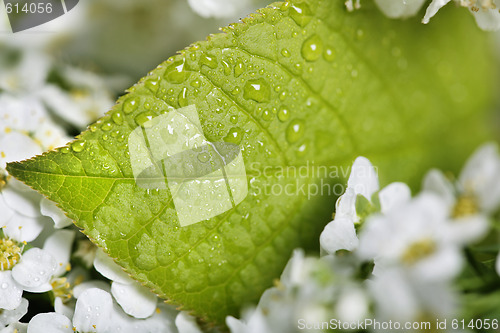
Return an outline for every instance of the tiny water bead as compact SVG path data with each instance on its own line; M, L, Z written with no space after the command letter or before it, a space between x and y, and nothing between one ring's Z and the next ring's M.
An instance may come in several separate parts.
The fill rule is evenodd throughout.
M218 63L215 57L204 54L200 58L200 63L203 65L205 65L213 69L217 68L218 64Z
M262 118L267 121L272 120L273 118L273 114L268 110L264 110L262 113Z
M244 66L243 62L239 61L238 61L235 66L234 69L234 73L235 77L239 77L244 71Z
M286 131L286 139L287 139L289 143L294 143L301 139L305 132L304 125L303 121L299 119L294 119L289 125Z
M232 115L230 118L230 122L234 124L237 123L238 119L238 116L236 115Z
M231 67L229 63L228 62L223 60L224 61L221 61L223 69L225 75L227 76L231 74Z
M304 2L305 3L296 3L291 5L289 10L289 14L292 19L300 26L303 27L308 24L311 20L312 12L309 6Z
M191 81L190 85L193 87L198 88L202 85L201 84L200 80L196 79L196 80Z
M136 98L130 98L126 100L125 100L122 107L123 111L125 114L129 114L136 110L138 106L139 102L140 101Z
M165 72L165 78L171 83L178 84L182 83L189 77L190 73L191 72L185 71L185 64L184 59L179 61L174 62L168 66Z
M68 147L64 147L60 149L60 153L61 152L65 154L69 153L70 152L70 148Z
M318 35L315 34L310 37L303 43L301 51L302 56L308 61L314 61L318 60L321 55L323 51L323 43L321 39Z
M285 48L284 47L281 51L282 56L286 57L290 57L291 55L291 53Z
M135 121L137 125L142 126L147 122L152 119L153 119L155 115L151 112L149 111L148 111L141 113L135 117Z
M113 111L112 118L113 122L119 125L121 125L123 122L124 116L123 118L123 113L119 111L115 111L114 113Z
M258 102L265 102L269 101L270 97L270 87L266 80L261 78L257 79L253 79L247 81L244 87L244 99L251 99Z
M282 106L279 111L278 114L278 119L282 122L286 122L290 117L290 112L286 106Z
M81 140L77 140L72 143L71 142L71 147L74 152L82 152L85 148L85 141Z
M187 88L185 86L181 91L178 96L179 105L182 107L184 107L188 106L187 92L188 92Z
M91 124L89 127L90 131L92 132L96 132L98 128L96 124Z
M109 120L105 121L101 126L101 129L104 131L108 131L112 129L113 125L114 124L110 121Z
M233 143L235 144L239 144L242 140L242 138L244 133L242 129L238 127L234 127L230 129L227 135L224 139L225 142Z
M334 49L332 48L326 48L323 55L326 61L330 62L334 61L336 57L336 53Z
M0 271L9 270L13 267L20 261L22 249L16 241L9 239L4 238L0 240ZM2 283L2 288L5 289L8 287L3 284Z

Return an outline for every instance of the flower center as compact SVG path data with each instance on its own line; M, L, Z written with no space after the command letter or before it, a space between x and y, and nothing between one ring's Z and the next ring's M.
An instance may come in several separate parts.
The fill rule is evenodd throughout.
M436 245L434 241L430 239L423 239L410 244L400 259L406 264L411 265L429 256L436 251Z
M458 218L467 216L475 214L478 212L478 206L476 198L471 195L465 194L458 197L458 198L452 212L452 217L454 218Z
M57 278L52 280L51 282L52 290L55 298L60 297L64 303L68 302L72 297L73 296L73 292L71 286L66 277L62 277L64 278Z
M469 7L472 11L476 12L480 10L481 8L485 10L492 9L496 9L496 6L493 0L460 0L460 5L464 7Z
M20 261L22 249L18 244L18 243L10 239L4 239L0 239L0 271L9 270L13 267Z

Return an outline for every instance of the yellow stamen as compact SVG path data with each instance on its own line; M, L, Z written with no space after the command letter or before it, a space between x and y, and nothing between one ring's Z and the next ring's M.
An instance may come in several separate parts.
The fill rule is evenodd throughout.
M434 241L430 239L424 239L415 242L411 244L403 254L401 260L405 263L409 265L415 264L417 262L429 256L436 251L436 245Z

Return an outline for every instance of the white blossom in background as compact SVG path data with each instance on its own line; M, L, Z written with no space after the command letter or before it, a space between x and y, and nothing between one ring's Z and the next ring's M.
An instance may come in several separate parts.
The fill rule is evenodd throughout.
M423 5L427 0L375 0L376 4L379 8L387 17L392 18L405 18L413 16L417 14Z
M445 281L431 282L423 281L416 276L413 276L410 272L396 268L392 268L385 271L379 276L370 281L368 285L376 306L376 315L379 320L396 320L402 322L410 322L429 318L433 320L447 318L457 313L457 296L450 286L449 282Z
M489 218L500 206L500 157L497 144L489 143L478 148L465 164L456 185L449 181L440 170L431 170L425 177L423 183L423 191L431 192L437 194L446 204L449 216L449 222L446 226L449 237L463 244L471 243L484 237L489 227Z
M359 243L358 238L356 234L355 225L360 222L360 217L356 209L356 201L359 195L363 196L370 204L374 195L379 189L378 177L375 169L369 160L363 157L358 157L354 162L352 168L347 184L347 188L344 194L337 200L334 220L327 225L320 236L320 242L321 250L327 253L332 254L341 249L351 251L356 249ZM384 188L378 193L377 198L380 203L380 208L383 213L388 212L395 206L408 200L411 196L410 190L406 184L400 183L392 183Z
M459 4L460 6L468 8L468 9L474 17L478 26L482 29L488 31L493 31L500 30L500 14L499 10L500 4L500 0L455 0L455 3ZM432 17L444 6L452 0L433 0L429 6L422 21L423 23L427 24Z
M467 8L474 17L479 28L486 31L496 31L500 30L500 0L454 0L453 2L462 7ZM405 18L413 16L419 13L426 0L375 0L376 4L385 15L390 18ZM421 22L425 24L429 23L430 19L435 16L440 9L453 0L433 0L428 6ZM347 0L345 4L348 11L361 8L360 0Z
M232 333L251 333L255 332L282 333L300 332L305 329L300 327L301 323L309 325L316 323L328 321L332 318L349 321L363 320L368 314L369 300L365 288L354 280L349 274L343 275L344 267L338 267L339 263L333 256L326 256L322 258L305 257L303 250L295 250L275 287L266 290L260 299L259 303L255 309L248 309L243 312L242 319L237 319L228 315L226 322Z
M125 313L136 318L146 318L151 316L155 311L157 304L157 296L148 289L132 279L111 258L100 249L96 253L94 264L95 269L105 277L112 281L111 284L111 293L116 301L122 308Z
M428 193L423 193L410 201L392 210L387 214L383 215L374 214L367 219L360 237L360 244L357 253L361 258L367 260L374 259L375 264L374 275L381 275L384 270L396 267L406 270L414 277L429 281L448 280L455 277L461 270L463 261L460 251L460 247L448 236L446 226L447 208L444 202L438 196Z
M206 18L210 17L219 18L238 18L237 16L243 14L245 9L249 8L252 1L250 0L188 0L188 2L193 11L199 15Z

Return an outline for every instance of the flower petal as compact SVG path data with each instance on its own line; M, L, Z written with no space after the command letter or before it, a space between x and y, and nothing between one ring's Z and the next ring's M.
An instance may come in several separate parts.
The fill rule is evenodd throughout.
M28 217L33 217L33 218L41 216L40 211L40 201L42 197L41 195L27 186L23 184L16 180L9 180L8 186L3 189L1 193L4 200L6 204L18 214Z
M27 313L28 307L28 301L24 298L22 298L20 304L15 309L11 310L4 310L0 311L0 327L7 326L18 321Z
M179 333L202 333L202 332L196 323L195 318L191 316L184 312L180 312L177 316L175 320L175 323L178 329Z
M3 227L7 225L10 219L15 213L15 211L8 206L5 202L2 195L0 195L0 212L2 212L0 215L0 227Z
M9 221L9 223L3 229L5 235L20 242L30 242L36 239L42 231L45 225L46 217L37 217L35 218L23 216L18 214L14 214Z
M368 199L370 199L373 193L379 190L378 176L375 169L371 163L367 158L360 156L354 162L352 166L351 173L348 180L348 188L352 188L356 194L360 194L364 196Z
M0 333L27 333L27 328L28 324L24 323L17 322L12 324L0 330Z
M92 288L83 292L78 299L75 308L75 313L73 319L73 324L77 331L82 332L108 332L112 324L111 320L111 316L113 309L113 302L110 294L100 289Z
M50 236L45 241L43 249L52 255L56 261L57 267L54 273L55 276L59 276L63 275L66 271L66 267L69 263L70 256L74 238L75 238L75 230L57 230Z
M498 154L498 146L494 143L489 143L483 145L476 150L466 163L460 174L459 183L462 189L465 193L470 192L476 196L482 209L487 213L489 213L497 209L500 203L500 157Z
M444 6L452 0L433 0L426 10L426 12L424 18L422 19L422 23L427 24L432 17Z
M321 234L320 239L320 245L323 250L330 254L333 254L337 251L343 249L350 251L352 251L357 248L359 243L354 226L353 221L347 218L341 218L343 217L335 219L327 225Z
M382 189L379 193L379 197L381 208L382 213L386 213L395 207L407 202L411 199L411 191L409 187L404 183L399 182L395 182L388 185Z
M7 133L3 133L0 137L0 168L5 169L6 165L8 162L24 160L26 159L42 153L42 149L33 139L26 135L16 131L14 131Z
M113 282L111 285L111 293L117 302L122 308L124 312L136 318L146 318L151 316L155 311L157 303L157 296L145 287L137 283L128 284L124 284L117 282Z
M111 280L124 284L130 284L134 282L129 276L118 264L101 249L99 248L96 253L94 261L94 265L95 269L105 277Z
M446 224L446 231L445 233L451 241L460 245L464 245L472 243L478 241L485 236L489 229L489 223L487 218L482 214L476 214L450 220Z
M109 283L105 281L99 280L90 280L92 281L87 281L79 284L74 287L73 290L73 294L74 298L78 299L80 295L84 293L86 290L94 288L103 290L104 291L110 293L110 289L111 287Z
M22 294L23 290L14 280L11 275L11 271L0 271L0 309L9 310L13 310L17 308L21 304L22 300Z
M55 333L73 333L73 327L71 321L66 316L53 312L48 313L40 313L36 315L32 318L28 324L28 333L44 333L48 332Z
M500 30L500 14L498 8L490 9L486 9L480 8L477 12L469 9L472 14L475 18L477 24L482 30L489 31L495 31Z
M62 210L58 207L57 207L55 203L44 197L41 201L40 206L41 214L48 217L52 218L54 222L56 228L63 228L72 224L72 220L66 216Z
M69 318L72 318L74 314L74 310L76 303L76 301L73 297L69 302L65 303L64 303L61 297L56 297L54 300L54 308L55 312L65 316Z
M404 18L413 16L418 13L423 4L427 0L414 0L410 1L402 0L375 0L375 2L379 8L384 14L390 18Z
M426 174L424 178L422 187L423 191L427 191L435 194L441 197L445 201L451 211L455 203L455 191L453 185L445 176L441 171L436 169L432 169Z
M48 282L55 271L56 267L56 262L50 253L47 252L38 248L31 248L22 255L20 262L12 269L12 276L20 285L28 287L38 287Z

